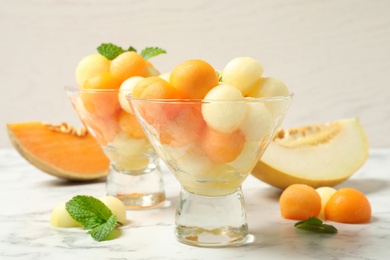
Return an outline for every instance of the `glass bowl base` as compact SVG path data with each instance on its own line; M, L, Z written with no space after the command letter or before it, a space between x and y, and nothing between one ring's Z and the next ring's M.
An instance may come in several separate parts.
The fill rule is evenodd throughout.
M120 199L124 204L127 209L142 209L158 207L162 205L165 200L165 194L162 174L158 165L152 165L155 167L149 167L144 172L136 171L133 172L128 170L124 171L117 171L112 167L107 178L106 187L106 191L107 195L114 196Z

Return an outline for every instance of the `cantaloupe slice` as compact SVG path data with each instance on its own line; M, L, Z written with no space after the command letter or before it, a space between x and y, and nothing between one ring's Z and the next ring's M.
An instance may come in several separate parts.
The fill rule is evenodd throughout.
M330 122L325 124L321 124L279 131L264 153L262 157L253 170L252 174L262 181L278 188L284 189L292 184L299 183L310 185L315 188L323 186L334 186L346 180L351 176L364 164L368 157L369 151L369 146L367 137L359 120L354 118Z
M77 134L67 133L49 125L38 122L24 122L20 123L13 123L7 124L8 133L12 144L19 153L29 162L41 170L47 173L60 178L69 180L84 181L97 179L107 175L109 166L109 161L93 137L89 133L85 134L81 133Z

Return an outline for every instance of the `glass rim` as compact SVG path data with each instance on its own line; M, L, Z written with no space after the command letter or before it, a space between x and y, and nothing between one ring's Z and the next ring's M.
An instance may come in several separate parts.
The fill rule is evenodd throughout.
M90 93L99 92L108 92L110 93L119 92L117 93L121 92L128 93L128 91L122 91L118 89L106 89L88 88L84 88L73 86L66 86L63 88L67 91L74 92L86 92Z
M132 97L131 93L127 94L126 98L132 102L159 103L187 103L185 104L192 103L194 104L199 103L227 103L231 102L235 103L244 102L242 103L255 102L270 102L290 100L293 98L294 94L293 92L289 92L289 94L287 95L267 97L258 97L260 98L252 97L244 97L244 99L199 99L179 98L169 99L157 98L138 98Z
M205 103L216 102L220 103L235 102L271 102L289 100L293 99L294 93L290 91L288 95L284 95L265 97L244 97L244 99L201 99L179 98L170 99L172 98L165 99L161 98L134 98L129 91L122 91L119 89L98 89L94 88L89 89L72 86L66 86L65 90L69 92L75 92L98 93L122 93L126 94L126 99L137 102L142 102L165 103Z

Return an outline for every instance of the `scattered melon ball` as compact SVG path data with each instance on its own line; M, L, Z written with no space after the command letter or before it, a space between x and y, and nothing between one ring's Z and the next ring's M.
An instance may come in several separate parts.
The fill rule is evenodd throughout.
M65 201L54 208L50 216L50 222L52 226L64 228L77 227L81 227L82 225L78 222L72 218L66 209L66 205Z
M203 100L205 101L202 106L202 114L204 119L209 127L220 132L226 133L230 133L238 129L245 117L247 108L245 102L228 102L233 100L237 101L241 100L244 101L244 98L241 93L238 89L232 86L226 84L222 84L215 87L208 92ZM213 101L209 103L208 104L208 100ZM213 102L216 100L218 102Z
M121 200L113 196L105 196L98 199L103 202L111 211L117 218L117 221L123 224L123 225L127 223L126 214L126 210L125 206Z
M109 60L105 57L99 54L93 54L85 57L79 62L76 68L76 80L79 86L84 86L84 83L89 79L104 72L109 72L110 64L110 60Z
M129 103L126 97L126 95L130 94L133 90L136 84L143 79L145 78L140 76L135 76L129 78L122 83L119 89L119 95L118 93L119 102L122 108L122 109L131 114L133 114L133 112Z
M353 188L341 188L334 193L329 199L325 207L325 218L332 221L337 222L353 224L366 223L370 221L371 217L371 206L365 194Z
M248 57L238 57L228 62L228 63L223 70L222 77L222 81L227 84L234 86L240 90L244 96L248 92L260 78L263 73L263 68L261 64L255 59Z
M248 96L259 98L262 97L268 97L285 96L289 95L289 91L286 85L280 80L276 78L268 77L264 78L260 78L253 87L248 93Z
M305 220L311 217L317 217L320 212L321 208L321 200L320 196L315 189L307 185L303 184L293 184L285 189L282 193L279 200L280 210L283 217L287 219L301 220Z
M316 189L317 193L320 195L321 199L321 209L320 213L318 217L321 219L325 219L325 207L327 203L330 198L336 191L336 189L335 188L324 186L326 187L320 187Z

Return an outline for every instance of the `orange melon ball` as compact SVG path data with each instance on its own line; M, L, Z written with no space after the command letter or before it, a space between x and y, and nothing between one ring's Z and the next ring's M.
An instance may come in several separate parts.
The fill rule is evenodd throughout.
M245 140L243 133L239 130L229 133L225 133L219 132L208 127L206 127L204 131L203 137L201 141L201 145L203 150L210 160L216 163L226 163L234 161L240 154L244 148Z
M112 74L108 72L104 72L90 78L84 83L83 88L88 89L119 89L121 85L121 81L116 77Z
M171 120L166 120L160 123L160 140L162 144L167 144L173 147L181 147L195 143L198 143L206 126L206 123L203 118L201 112L201 104L187 104L184 106L180 106L181 113L175 118Z
M135 86L132 93L132 97L136 98L145 99L176 99L180 98L178 91L166 81L158 77L147 77L138 82ZM161 122L165 120L175 118L181 111L181 106L177 105L170 105L169 102L163 103L140 103L136 102L136 106L138 107L139 111L143 116L149 123L153 123L155 121L159 121Z
M281 214L284 218L288 219L301 220L305 220L311 217L317 217L320 212L321 208L321 200L320 196L314 188L305 184L292 184L285 189L282 193L279 199L279 203Z
M365 194L353 188L341 188L334 193L330 198L327 203L325 207L325 218L332 221L351 224L366 223L370 221L371 217L371 206Z
M140 76L145 77L147 74L147 65L145 61L141 55L133 51L129 51L121 54L111 61L110 68L110 72L122 82L127 79L134 76Z
M113 141L115 137L120 131L118 123L118 114L114 114L110 117L105 117L97 116L93 114L83 114L82 118L85 124L88 125L88 129L89 131L99 144L99 145L104 146Z
M219 84L218 77L214 69L211 65L204 61L200 60L189 60L180 64L173 69L170 75L169 81L173 87L177 89L184 98L199 99L203 99L210 89L211 89Z
M81 98L84 107L87 112L97 117L107 118L111 117L115 114L119 114L121 110L121 107L118 99L118 95L117 91L106 91L92 90L90 91L86 91L81 93Z
M130 114L124 111L122 111L119 116L119 121L118 121L121 132L122 131L132 137L136 139L139 139L146 138L144 132L136 118L136 116L132 114Z
M149 99L176 99L180 98L180 94L173 86L166 81L161 78L157 77L147 77L138 82L133 89L132 96L136 98Z

